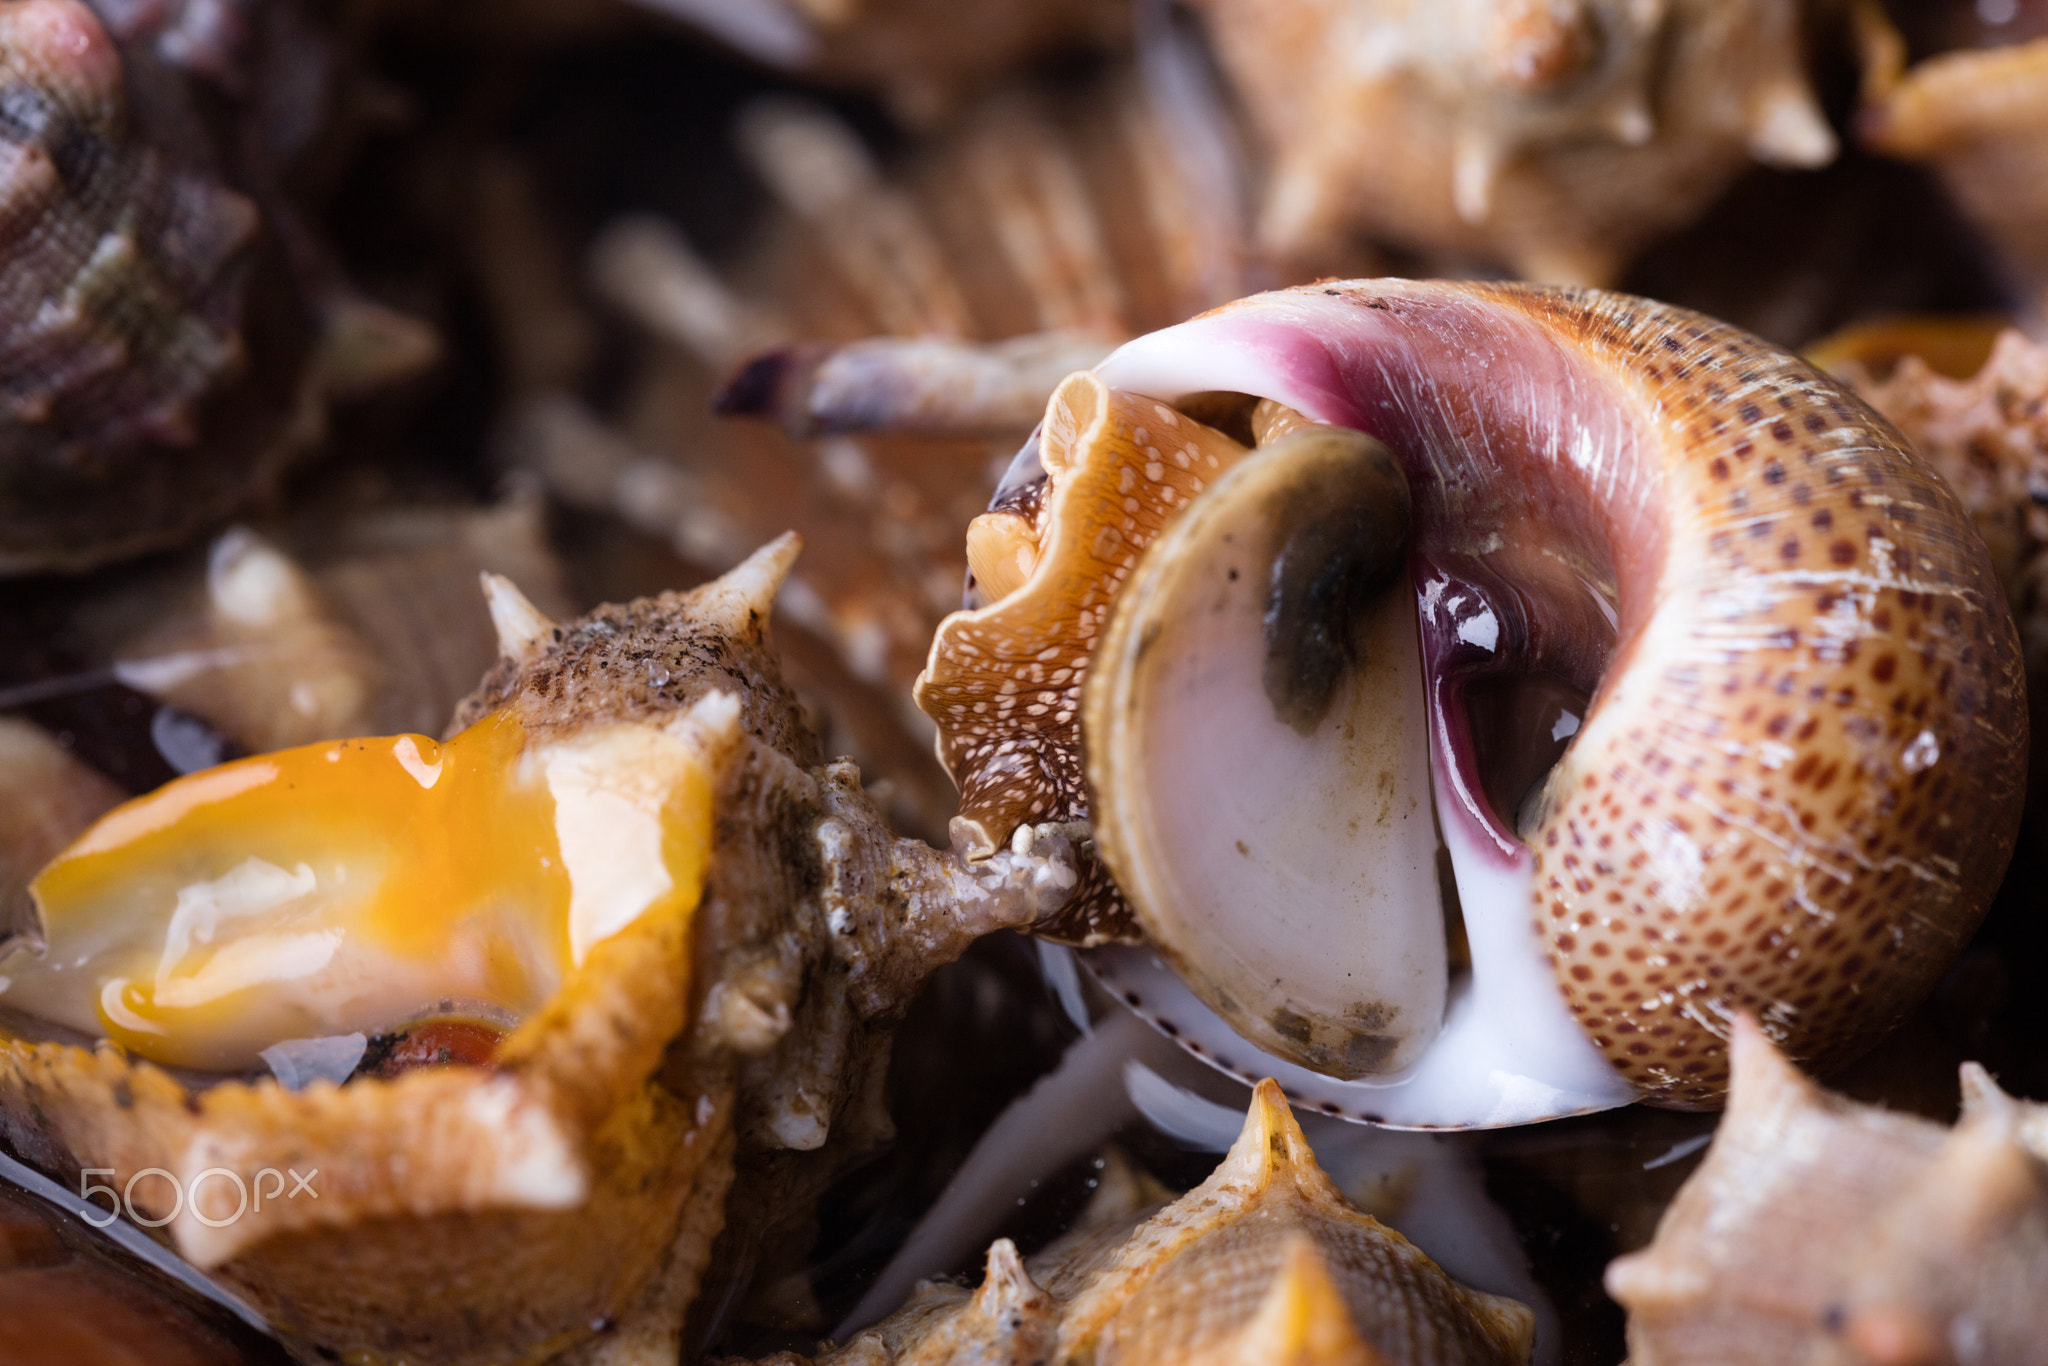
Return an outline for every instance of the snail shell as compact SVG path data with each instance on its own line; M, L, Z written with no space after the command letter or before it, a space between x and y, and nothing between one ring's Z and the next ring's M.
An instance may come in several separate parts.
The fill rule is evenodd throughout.
M1741 1360L1765 1363L2021 1362L2037 1359L2047 1321L2038 1290L2048 1279L2048 1109L2009 1098L1974 1062L1962 1066L1962 1117L1953 1129L1828 1093L1797 1072L1749 1017L1737 1017L1732 1040L1734 1071L1728 1108L1704 1161L1673 1200L1648 1247L1609 1265L1606 1288L1629 1312L1629 1360L1642 1366Z
M1645 242L1690 220L1752 161L1811 168L1831 160L1836 145L1804 73L1801 27L1807 7L1796 0L1684 0L1647 4L1625 0L1315 0L1280 15L1256 0L1199 0L1219 57L1266 143L1272 165L1260 226L1266 246L1288 258L1326 261L1354 231L1428 254L1505 263L1525 278L1606 284Z
M1376 945L1342 914L1314 930L1322 979L1270 982L1251 996L1175 979L1134 949L1098 956L1098 969L1205 1055L1240 1074L1275 1065L1250 1056L1248 1021L1283 1039L1287 1084L1350 1116L1421 1126L1513 1122L1640 1097L1683 1108L1716 1104L1725 1085L1727 1020L1750 1008L1793 1055L1823 1069L1854 1056L1925 992L1975 927L2009 855L2019 816L2026 731L2018 641L1984 549L1954 497L1862 403L1803 363L1697 314L1619 295L1502 285L1370 281L1262 295L1126 345L1091 380L1112 395L1250 394L1380 439L1399 457L1415 499L1411 565L1429 739L1428 786L1455 887L1471 972L1439 1019L1413 997L1403 1025L1430 1039L1414 1068L1332 1084L1347 1049L1318 1045L1343 1019L1288 1021L1297 1000L1334 994ZM1228 760L1292 733L1262 692L1214 688L1206 729L1184 736L1174 774L1110 749L1122 720L1161 701L1127 676L1142 649L1059 659L1084 677L1012 688L1058 714L1085 691L1090 819L1149 936L1169 915L1140 895L1158 865L1117 866L1149 804L1233 791L1244 774ZM1064 795L1058 764L1030 765L971 701L965 679L1023 681L1051 643L1020 624L960 657L942 628L922 694L953 690L938 717L943 754L961 732ZM1549 731L1570 743L1540 782L1503 791L1480 751L1487 732L1552 689L1578 706L1554 708ZM1014 594L982 610L983 622L1025 603L1043 620L1138 619L1152 566L1121 567L1130 584L1111 608L1042 604L1036 589L1074 571L1048 552ZM1225 799L1206 820L1183 814L1161 860L1259 837ZM1272 824L1329 799L1310 790L1273 795ZM1240 1025L1236 1033L1201 1025L1189 989ZM1187 961L1190 943L1167 929L1168 958ZM1074 742L1042 732L1034 753ZM1346 711L1324 726L1373 724Z
M979 1361L1018 1366L1153 1366L1165 1363L1235 1366L1284 1361L1309 1366L1503 1366L1531 1359L1536 1318L1527 1305L1460 1285L1396 1231L1352 1206L1321 1167L1277 1085L1268 1080L1256 1089L1237 1142L1206 1181L1170 1204L1127 1208L1151 1194L1120 1173L1109 1180L1073 1231L1025 1263L1007 1238L990 1247L984 1284L972 1295L953 1285L928 1285L899 1313L818 1360L818 1366Z
M0 122L0 438L0 573L81 566L174 541L243 500L281 465L306 341L303 324L262 313L254 319L256 349L245 344L244 300L256 256L258 216L255 205L198 168L174 161L129 127L121 56L90 11L74 0L18 0L0 6L0 85L8 113Z

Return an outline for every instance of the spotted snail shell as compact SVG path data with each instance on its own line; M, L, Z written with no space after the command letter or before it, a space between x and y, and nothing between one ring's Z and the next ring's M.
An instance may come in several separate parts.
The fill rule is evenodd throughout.
M1086 816L1144 934L1181 980L1141 950L1096 950L1097 973L1221 1066L1273 1070L1297 1093L1351 1117L1422 1126L1512 1123L1639 1098L1683 1108L1717 1105L1725 1089L1728 1021L1749 1009L1793 1057L1822 1070L1856 1055L1928 990L1976 925L2011 853L2023 789L2026 724L2017 636L1983 546L1951 492L1865 404L1806 364L1710 318L1620 294L1497 284L1359 281L1264 294L1132 342L1054 396L1040 439L976 532L1006 591L941 627L919 692L964 795L956 836L968 848L1002 845L1021 824ZM1200 859L1228 847L1305 886L1335 846L1299 843L1304 821L1359 834L1370 799L1258 768L1295 731L1228 652L1151 666L1208 608L1169 585L1208 568L1219 613L1238 562L1188 544L1212 499L1245 504L1238 549L1254 583L1276 571L1263 514L1237 494L1292 438L1244 447L1168 405L1215 412L1218 392L1253 396L1386 443L1413 490L1408 566L1422 684L1405 723L1427 728L1427 775L1386 767L1434 810L1458 926L1416 971L1450 976L1370 1018L1301 1010L1365 969L1402 899L1336 895L1312 923L1291 891L1222 906ZM1226 989L1220 964L1290 937L1309 945L1288 979ZM1502 786L1499 732L1538 721L1563 754ZM1337 708L1323 727L1380 726L1393 711ZM1092 938L1125 932L1109 894ZM1168 736L1147 729L1167 713L1187 718ZM1256 600L1241 638L1260 648ZM1195 996L1234 1028L1210 1030ZM1325 810L1350 800L1351 832ZM1313 731L1325 751L1350 731Z

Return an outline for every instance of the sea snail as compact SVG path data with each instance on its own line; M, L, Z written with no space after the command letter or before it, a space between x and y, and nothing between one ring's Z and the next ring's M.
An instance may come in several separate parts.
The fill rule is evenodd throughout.
M1420 1127L1504 1124L1643 1099L1678 1108L1716 1106L1725 1092L1728 1022L1746 1008L1793 1058L1822 1071L1862 1050L1927 990L1977 924L2010 856L2022 797L2026 728L2017 637L1983 546L1951 493L1865 405L1807 365L1710 318L1618 294L1514 285L1362 281L1271 292L1133 341L1055 393L1040 431L968 538L982 605L943 624L918 692L963 795L955 843L978 854L1031 822L1089 819L1103 866L1045 931L1086 945L1096 975L1195 1052L1240 1075L1277 1074L1298 1099L1350 1117Z

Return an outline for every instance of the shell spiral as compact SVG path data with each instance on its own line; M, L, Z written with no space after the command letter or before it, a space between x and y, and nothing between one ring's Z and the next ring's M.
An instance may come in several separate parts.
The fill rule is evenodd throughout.
M1611 1059L1633 1082L1670 1100L1703 1101L1723 1087L1729 1010L1751 1008L1822 1069L1914 1003L1959 950L1994 892L2011 847L2023 783L2026 725L2016 633L1981 543L1949 488L1915 459L1895 431L1827 379L1727 328L1674 310L1599 298L1527 302L1537 315L1572 328L1592 355L1631 377L1639 414L1662 439L1639 443L1640 487L1664 483L1662 600L1635 605L1644 585L1621 581L1622 635L1587 734L1552 776L1553 807L1536 831L1537 918L1570 1005Z
M75 0L18 0L0 5L0 418L0 572L78 566L171 541L228 508L276 463L278 412L221 414L217 398L245 378L251 351L243 339L244 301L258 229L256 206L196 166L180 164L141 138L128 119L122 57L93 14ZM266 335L254 368L263 379L282 366L287 403L296 347Z

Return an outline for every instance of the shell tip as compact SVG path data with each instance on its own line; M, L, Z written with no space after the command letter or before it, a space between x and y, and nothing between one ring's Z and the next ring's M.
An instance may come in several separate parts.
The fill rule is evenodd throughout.
M796 532L784 532L752 553L746 559L701 590L697 610L706 619L720 621L735 638L758 635L768 624L775 599L805 543Z
M1771 165L1812 169L1833 161L1839 144L1811 92L1802 84L1788 84L1770 92L1753 107L1749 123L1749 148L1757 160Z
M508 577L486 571L479 576L497 638L500 657L515 661L525 658L540 641L551 635L556 625L533 604Z

